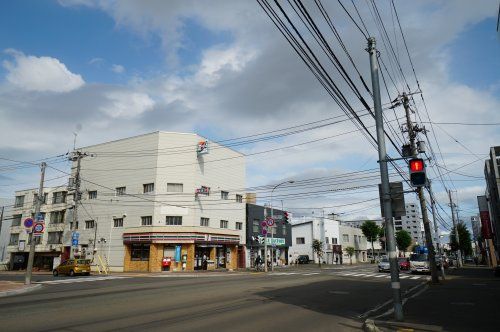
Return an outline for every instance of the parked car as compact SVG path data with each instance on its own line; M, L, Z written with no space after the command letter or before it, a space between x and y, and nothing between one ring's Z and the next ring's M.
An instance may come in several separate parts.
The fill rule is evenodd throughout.
M429 273L430 271L428 259L428 255L426 254L425 254L414 253L410 255L410 269L411 273L416 273L420 272Z
M389 272L390 270L390 266L388 258L384 257L385 258L382 258L378 264L378 271L381 272Z
M401 270L409 270L410 268L410 262L408 258L404 257L400 257L398 258L399 268Z
M53 276L57 276L60 274L65 274L70 276L74 276L78 274L83 275L90 275L91 268L90 265L90 260L82 259L70 259L63 262L53 270Z
M300 264L308 264L310 260L308 255L299 255L297 259L297 263Z

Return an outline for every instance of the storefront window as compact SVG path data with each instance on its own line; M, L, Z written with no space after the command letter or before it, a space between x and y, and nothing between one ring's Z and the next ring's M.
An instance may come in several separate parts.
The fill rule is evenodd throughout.
M131 247L131 260L140 261L148 261L149 259L150 244L132 244Z

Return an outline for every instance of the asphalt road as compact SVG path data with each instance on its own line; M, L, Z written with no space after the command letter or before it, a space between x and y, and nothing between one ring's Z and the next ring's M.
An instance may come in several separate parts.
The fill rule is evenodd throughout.
M273 274L255 273L231 273L175 275L125 276L104 279L99 277L55 278L48 276L41 277L43 289L22 295L0 299L0 325L2 331L105 331L120 330L135 331L139 330L200 331L274 331L278 330L299 331L359 331L363 321L359 316L391 298L388 275L375 272L370 268L318 270L309 267L278 271ZM420 283L422 279L402 279L402 292Z

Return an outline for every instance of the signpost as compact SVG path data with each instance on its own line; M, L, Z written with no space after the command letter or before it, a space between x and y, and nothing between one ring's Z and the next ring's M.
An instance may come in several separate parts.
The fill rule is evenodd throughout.
M30 229L34 226L33 225L34 222L32 218L26 218L24 221L24 227L28 229Z
M45 227L44 223L40 222L35 222L33 228L33 236L38 237L42 236L44 231Z

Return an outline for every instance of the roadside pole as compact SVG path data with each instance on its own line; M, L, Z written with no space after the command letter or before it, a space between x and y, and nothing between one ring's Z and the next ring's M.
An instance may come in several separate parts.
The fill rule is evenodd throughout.
M380 92L376 42L374 36L368 39L368 50L370 58L370 62L374 103L377 139L381 181L381 191L383 206L384 204L385 223L387 231L387 241L391 275L391 286L393 294L394 316L396 320L403 321L403 311L400 287L399 272L396 250L395 241L392 209L391 202L388 170L384 128Z
M417 187L416 189L418 194L421 210L425 233L426 245L428 248L429 261L431 276L432 283L438 283L439 281L437 272L437 268L435 258L435 252L433 243L432 239L432 235L427 209L426 202L424 194L424 187ZM410 109L409 105L408 96L403 92L403 104L405 111L407 123L407 128L410 141L411 149L412 154L413 158L418 158L418 153L415 140L416 136L415 130L412 122L410 116Z
M34 230L32 227L31 232L31 238L30 249L28 259L28 263L25 276L25 285L29 285L31 284L33 264L34 263L35 247L36 246L35 241ZM40 212L41 202L43 201L44 193L43 193L46 164L45 162L42 162L40 166L41 168L40 181L37 199L35 207L35 220Z
M435 205L435 201L432 190L432 185L431 180L428 180L428 186L431 202L431 209L433 217L434 231L436 237L436 241L437 251L440 255L441 259L440 270L441 271L442 279L445 280L445 273L443 265L444 261L443 258L443 254L441 251L441 246L437 222Z
M457 253L457 267L462 267L462 259L461 254L459 237L456 220L455 217L454 203L453 203L451 194L451 190L448 190L448 192L450 203L451 211L453 226L455 233L455 237L457 244L458 248Z
M74 182L75 187L74 200L73 214L72 219L72 227L70 230L72 233L76 228L76 224L78 221L78 204L80 200L80 186L81 182L80 179L81 159L88 155L79 151L74 151L70 159L72 161L77 161L77 165ZM74 251L75 249L72 242L70 249L70 259L74 259Z
M268 272L267 259L267 237L268 235L267 230L266 233L264 235L264 271L267 272ZM267 210L265 206L264 208L264 220L266 220L267 212ZM262 226L263 228L264 230L264 226Z

